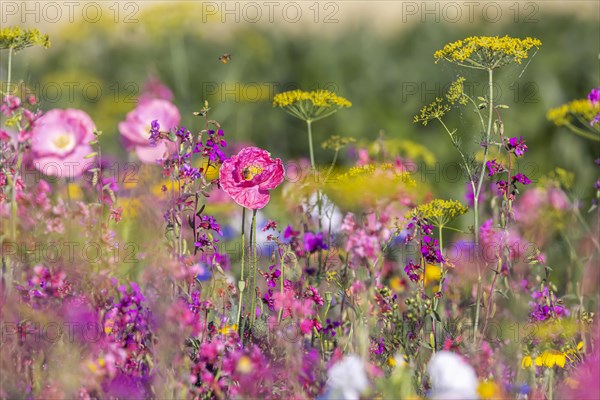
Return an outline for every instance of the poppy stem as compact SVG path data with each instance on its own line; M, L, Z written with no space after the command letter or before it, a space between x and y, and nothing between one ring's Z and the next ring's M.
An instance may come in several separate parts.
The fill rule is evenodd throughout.
M251 310L250 308L251 316L251 320L250 329L252 329L256 316L256 285L257 263L257 259L256 236L256 216L257 210L253 210L252 223L252 240L251 240L253 255L253 259L252 274L250 277L252 283L250 287L251 305Z
M242 215L241 238L241 277L239 283L238 281L239 294L238 311L236 324L240 327L241 312L242 306L243 295L246 284L244 280L244 274L245 252L245 216L246 208L242 206ZM243 332L240 328L240 337Z

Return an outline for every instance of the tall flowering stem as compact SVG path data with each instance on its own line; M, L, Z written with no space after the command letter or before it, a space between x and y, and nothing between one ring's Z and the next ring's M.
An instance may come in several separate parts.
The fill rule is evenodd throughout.
M240 326L240 322L242 305L243 294L246 286L246 283L244 279L244 274L245 252L245 219L246 208L242 206L242 216L241 239L241 277L238 283L239 295L237 322L238 327ZM242 332L240 329L240 333Z
M251 281L250 291L249 295L251 296L251 320L250 329L252 329L256 316L256 285L257 263L257 254L256 237L257 233L256 228L256 214L257 210L253 210L252 222L251 226L252 234L251 238L252 256L252 266L250 279Z
M34 46L38 46L46 48L50 47L50 43L49 36L41 34L38 29L24 30L19 27L9 27L0 29L0 50L8 49L7 66L7 74L6 93L2 93L1 87L0 92L3 95L0 103L8 102L15 99L11 94L12 70L12 62L13 54L26 48ZM16 191L23 160L23 153L26 147L21 143L17 143L17 160L13 174L7 173L6 178L11 190L11 215L10 236L12 241L16 243L17 227L17 212ZM13 268L10 261L4 259L3 254L3 264L7 265L7 272L8 278L7 286L8 290L12 286ZM20 131L31 129L32 120L30 121L26 129L21 124L20 117L15 122Z
M460 77L451 85L445 100L439 97L432 103L422 108L419 115L415 116L414 122L422 122L424 126L430 121L435 120L439 121L448 133L454 145L460 153L473 193L473 229L475 245L479 250L480 239L479 235L480 217L480 199L488 158L490 142L493 126L493 115L497 108L507 108L507 106L494 104L494 70L513 63L521 64L523 60L529 58L529 50L540 48L541 42L537 39L533 38L491 37L471 37L448 44L442 49L435 52L434 57L436 62L443 60L467 68L486 71L488 76L488 92L486 99L478 98L485 103L477 104L463 89L464 78ZM457 103L463 105L471 103L479 116L484 134L481 145L483 149L483 159L481 165L478 170L461 150L459 139L455 136L456 131L450 131L442 121L442 117ZM474 330L473 343L477 341L479 325L482 290L482 276L480 264L477 262L477 294L475 314L473 325ZM484 120L481 109L487 109L487 126Z
M273 100L273 106L281 108L291 115L306 122L307 128L310 161L315 183L320 183L320 179L315 162L312 129L312 123L325 118L337 112L339 109L351 107L352 103L346 99L332 92L325 90L309 91L295 90L276 94ZM322 196L319 187L317 191L318 223L319 231L322 231ZM320 280L322 272L322 251L319 250L317 279Z

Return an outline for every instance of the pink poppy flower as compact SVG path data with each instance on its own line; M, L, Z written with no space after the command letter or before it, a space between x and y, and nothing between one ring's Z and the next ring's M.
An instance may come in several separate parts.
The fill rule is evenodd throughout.
M220 169L220 184L224 191L238 204L246 208L254 210L264 208L269 201L270 197L269 191L281 184L284 178L284 169L281 159L272 159L269 152L255 147L247 147L223 163Z
M35 168L39 170L46 175L70 178L80 176L86 167L93 164L93 160L86 160L85 156L93 152L90 142L95 139L94 132L95 126L89 115L81 110L71 109L55 109L47 112L36 121L31 131L32 141L31 153Z
M174 128L179 124L181 116L176 106L168 101L161 99L153 99L140 102L135 109L127 114L125 121L119 123L118 127L127 150L135 150L138 157L143 163L155 163L157 160L165 158L166 155L173 151L173 146L169 146L163 141L152 145L149 140L152 121L157 120L160 125L162 131L168 131Z

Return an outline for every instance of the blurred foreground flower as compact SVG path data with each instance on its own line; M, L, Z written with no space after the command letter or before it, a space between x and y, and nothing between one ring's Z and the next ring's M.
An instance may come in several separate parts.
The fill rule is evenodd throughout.
M577 99L557 107L550 109L547 114L547 119L557 126L564 126L574 133L585 138L596 141L600 141L600 89L593 89L588 95L588 99Z
M363 393L368 389L369 383L365 371L365 365L363 361L356 356L352 355L344 358L329 369L328 376L327 387L329 391L326 399L358 400Z
M170 150L165 140L152 144L149 140L151 129L155 128L154 120L158 125L158 129L169 130L175 128L180 122L180 114L176 106L168 101L159 99L141 101L136 108L127 114L125 121L119 123L119 130L125 146L129 150L135 150L137 155L142 162L147 163L155 163L158 159L162 159Z
M432 388L431 395L431 399L443 399L447 400L451 399L464 400L478 398L477 392L478 382L475 372L471 366L460 356L454 353L447 351L441 351L434 355L430 361L427 368L430 376Z
M70 178L82 175L86 162L86 157L93 152L92 148L89 143L95 139L94 132L96 127L88 114L80 110L72 109L61 110L55 109L48 112L38 119L32 130L32 154L34 166L43 173L47 175Z

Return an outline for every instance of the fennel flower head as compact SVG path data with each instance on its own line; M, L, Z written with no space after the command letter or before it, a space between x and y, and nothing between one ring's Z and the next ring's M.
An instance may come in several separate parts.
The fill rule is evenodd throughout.
M305 91L297 90L280 93L274 96L273 102L273 106L282 108L287 112L295 117L305 121L315 121L326 117L336 112L342 108L347 108L351 107L352 103L346 99L327 90Z
M429 363L427 368L430 378L432 388L430 398L436 400L467 400L479 398L477 394L478 380L474 370L462 357L452 352L446 351L440 351L433 356Z
M327 399L350 400L358 400L362 394L366 391L369 385L365 370L365 363L358 356L352 355L345 357L340 361L335 364L329 369L327 385L328 392Z
M457 217L467 212L468 208L458 201L452 200L435 199L427 203L420 205L409 212L406 217L409 219L415 217L423 218L428 220L436 226L443 226L455 219Z
M533 49L538 49L542 44L539 39L528 37L524 39L509 37L508 35L503 37L495 36L474 36L446 44L443 49L439 50L433 54L437 64L438 60L444 60L459 65L476 69L491 70L513 63L521 64L523 59L529 58L529 51Z
M15 51L19 51L25 48L35 46L40 46L46 48L50 48L50 43L49 36L41 34L38 29L25 30L17 26L0 29L0 49L11 49Z

